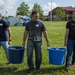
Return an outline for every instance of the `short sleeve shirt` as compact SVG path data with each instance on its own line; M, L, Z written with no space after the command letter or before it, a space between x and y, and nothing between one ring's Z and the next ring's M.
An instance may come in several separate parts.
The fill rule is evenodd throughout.
M75 21L71 20L67 22L66 28L70 30L69 31L68 39L72 39L75 40Z
M9 27L9 26L8 22L2 19L0 21L0 41L7 41L8 39L7 34L7 30L5 29Z
M35 23L32 19L31 21L27 23L25 30L29 31L29 37L32 36L38 37L42 37L42 32L46 30L46 28L44 24L41 20L39 20L36 22Z

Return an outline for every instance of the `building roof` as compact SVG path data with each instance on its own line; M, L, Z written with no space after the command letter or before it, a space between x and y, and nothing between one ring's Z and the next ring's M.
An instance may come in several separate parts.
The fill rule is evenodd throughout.
M64 7L64 10L69 11L75 11L75 7Z
M75 11L75 7L69 6L65 7L57 7L52 10L52 16L53 15L56 13L55 10L62 8L66 11L68 12L72 12ZM51 11L50 11L48 15L51 13Z
M62 8L67 11L75 11L75 7L69 6L67 7L59 7L57 8Z

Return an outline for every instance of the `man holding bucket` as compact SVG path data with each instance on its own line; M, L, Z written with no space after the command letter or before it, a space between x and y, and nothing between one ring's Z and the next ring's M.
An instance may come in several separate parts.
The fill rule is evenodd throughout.
M73 52L75 52L74 50L75 44L75 11L73 11L72 14L72 20L71 20L67 22L65 36L64 45L67 46L67 50L66 63L66 69L68 72L70 65L70 60L72 53ZM75 63L75 59L74 61L75 56L75 55L74 55L73 56L72 64L74 65ZM73 54L75 54L75 53L73 53Z
M27 34L29 34L28 40L27 43L27 62L29 67L28 71L33 71L34 70L33 57L33 49L35 49L35 55L36 53L35 57L36 55L35 59L36 57L35 64L37 70L41 68L40 67L42 59L42 31L43 33L43 34L46 40L47 44L47 46L49 46L49 42L47 34L46 28L44 24L40 19L39 21L39 13L35 11L33 11L31 15L32 19L31 21L27 23L24 34L23 41L23 46L25 46L26 38L27 38Z
M0 46L2 46L5 51L6 56L8 60L9 61L8 50L8 45L11 44L11 30L7 21L2 19L2 16L0 14ZM9 39L8 40L8 38L9 38ZM9 63L9 62L8 62L8 63Z

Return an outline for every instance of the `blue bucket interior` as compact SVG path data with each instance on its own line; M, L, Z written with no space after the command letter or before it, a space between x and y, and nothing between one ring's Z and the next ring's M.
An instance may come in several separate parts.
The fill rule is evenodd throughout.
M59 51L66 51L66 48L57 47L49 48L51 47L47 48L48 50Z
M22 46L10 46L9 45L8 50L24 50L26 48Z

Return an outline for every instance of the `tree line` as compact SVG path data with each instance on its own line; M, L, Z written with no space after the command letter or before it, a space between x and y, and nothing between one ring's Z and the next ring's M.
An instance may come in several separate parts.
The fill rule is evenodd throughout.
M23 1L17 9L16 14L17 15L26 15L30 16L30 14L32 11L36 11L39 12L40 18L44 17L43 16L43 10L41 6L39 4L35 3L32 9L33 10L29 10L30 7L28 6L29 5L24 2Z
M40 18L41 19L42 19L44 15L43 14L43 10L41 6L39 4L35 3L32 9L33 10L29 10L30 7L28 6L29 5L24 2L19 5L21 6L17 8L16 15L28 15L29 16L32 11L36 11L39 12ZM56 12L56 16L59 17L60 21L65 14L65 12L63 8L59 8L61 9L58 9L54 12ZM52 11L52 10L51 9L51 11Z
M40 18L41 19L42 19L44 15L43 14L43 10L41 6L39 4L35 3L34 4L32 9L30 10L29 11L30 7L28 6L29 5L24 2L23 1L17 9L16 12L16 16L19 15L25 16L24 15L30 16L30 14L32 11L36 11L39 12ZM60 20L61 20L61 19L65 14L65 13L64 9L60 8L61 9L57 9L56 12L56 16L58 16ZM1 12L0 15L2 15ZM11 17L10 15L9 17Z

